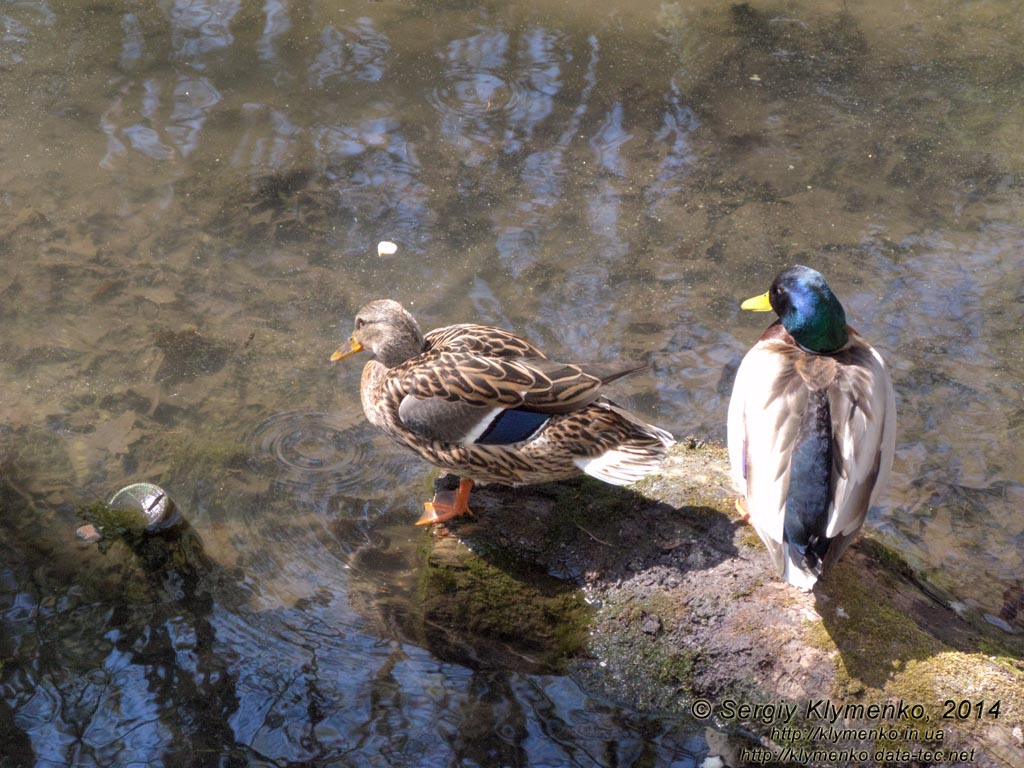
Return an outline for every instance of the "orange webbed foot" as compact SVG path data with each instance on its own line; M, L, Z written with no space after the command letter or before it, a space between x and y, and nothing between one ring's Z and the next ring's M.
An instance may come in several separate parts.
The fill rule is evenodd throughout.
M446 490L436 491L432 501L424 503L424 514L416 521L416 525L424 525L442 522L464 514L473 515L467 503L473 486L473 480L460 479L459 485L456 491Z

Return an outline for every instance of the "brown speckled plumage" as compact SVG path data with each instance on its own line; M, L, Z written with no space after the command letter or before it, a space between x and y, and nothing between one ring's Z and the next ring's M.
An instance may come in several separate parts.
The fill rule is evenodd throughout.
M366 417L391 438L433 464L470 480L507 484L527 484L567 478L585 471L606 481L625 485L655 470L674 440L667 432L647 424L600 394L604 385L639 368L577 365L555 362L530 343L503 329L471 324L452 325L421 335L413 317L395 301L377 300L358 312L349 351L336 353L335 359L365 348L374 356L362 369L361 396ZM524 411L543 422L524 439L506 444L477 443L483 426L507 410Z

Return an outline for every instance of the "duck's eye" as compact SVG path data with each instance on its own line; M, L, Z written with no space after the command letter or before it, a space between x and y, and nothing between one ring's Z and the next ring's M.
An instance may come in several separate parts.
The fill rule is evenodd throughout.
M355 321L355 326L356 330L362 329L366 325L366 321L361 317L357 317Z

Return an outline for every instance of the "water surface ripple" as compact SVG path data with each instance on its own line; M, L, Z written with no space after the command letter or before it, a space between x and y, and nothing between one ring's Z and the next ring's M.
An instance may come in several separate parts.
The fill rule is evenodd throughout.
M1024 108L1018 94L1023 31L1012 4L841 4L795 0L781 17L755 5L604 2L598 14L583 3L343 3L217 0L160 3L24 0L0 5L0 311L0 761L20 765L696 765L708 749L703 733L675 714L635 714L583 689L574 677L435 658L414 633L423 532L412 527L434 472L365 424L358 395L360 360L327 363L365 301L390 295L411 307L425 328L476 320L515 328L562 360L649 360L652 372L617 384L616 396L676 434L721 438L734 369L766 322L737 308L785 265L804 262L825 272L855 325L891 365L900 411L896 463L884 506L870 512L865 531L892 546L943 601L1018 638L1024 629L1024 404L1024 268ZM85 548L72 538L77 508L137 481L159 482L176 500L190 526L165 548ZM397 242L397 254L378 257L379 240Z

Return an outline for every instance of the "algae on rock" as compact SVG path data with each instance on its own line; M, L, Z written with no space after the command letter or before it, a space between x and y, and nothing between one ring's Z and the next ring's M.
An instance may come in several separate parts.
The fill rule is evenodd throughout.
M810 595L794 589L776 576L764 551L734 509L724 449L692 439L672 449L660 472L627 490L584 479L545 486L506 489L485 487L475 491L476 518L451 522L448 528L469 546L436 536L421 581L425 632L440 630L424 644L458 647L470 656L479 632L523 653L523 639L554 639L547 622L564 625L573 641L544 647L569 650L590 625L590 663L579 658L571 669L583 683L633 708L675 711L690 717L699 698L711 704L710 714L697 718L777 757L806 748L808 756L835 748L881 755L894 764L909 763L914 750L974 751L975 766L1015 766L1024 747L1024 666L1021 636L969 623L924 591L900 556L864 535ZM557 575L581 587L596 609L591 615L577 598L530 607L539 597L507 570L511 565ZM746 714L782 703L795 707L790 731L776 729L778 723ZM998 712L964 719L957 716L959 702L999 702ZM900 704L888 719L868 716L876 706ZM491 556L476 559L469 549Z
M583 650L592 612L585 602L581 591L541 572L529 571L510 562L491 563L452 537L435 537L420 572L417 603L421 642L443 658L459 658L485 664L488 658L518 657L513 665L546 672L565 669L568 660Z

